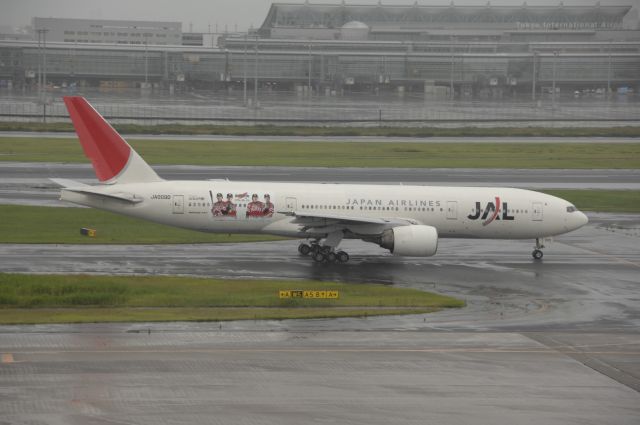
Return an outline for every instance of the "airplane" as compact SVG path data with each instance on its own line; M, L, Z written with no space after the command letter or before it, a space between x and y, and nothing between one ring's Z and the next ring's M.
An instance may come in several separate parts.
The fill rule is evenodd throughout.
M215 233L266 234L305 239L298 247L299 254L309 256L317 263L349 262L349 254L338 248L343 239L358 239L376 244L397 256L428 257L436 254L439 238L507 239L536 239L532 257L539 261L543 256L544 242L547 238L575 230L588 223L588 218L568 201L546 194L528 190L500 187L452 187L352 184L331 184L256 182L239 182L224 180L186 181L169 181L162 179L91 105L84 97L66 96L64 101L84 152L91 161L100 185L89 185L66 179L50 179L62 186L60 200L182 228Z

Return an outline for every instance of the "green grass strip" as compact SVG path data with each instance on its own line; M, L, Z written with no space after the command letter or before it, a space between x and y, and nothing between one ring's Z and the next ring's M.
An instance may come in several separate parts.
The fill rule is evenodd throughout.
M85 208L65 208L11 205L0 205L0 243L48 243L71 244L130 244L215 243L231 243L282 240L277 236L262 235L237 235L204 233L162 225L139 219L127 217L100 210ZM97 229L97 237L89 237L79 234L82 227Z
M168 308L146 309L122 308L36 309L0 309L0 325L33 324L78 323L135 322L170 322L193 321L200 322L242 320L272 320L333 318L420 314L436 312L441 309L427 307L413 308L391 308L387 309L365 308L271 308Z
M396 127L388 126L364 127L308 126L252 125L212 125L208 124L194 125L169 124L147 125L124 124L114 124L115 128L122 133L131 134L210 135L241 135L336 136L425 137L501 137L505 136L514 137L640 137L640 126L604 127L600 128L578 127L557 128L551 127L498 127L486 128L472 127L450 128L426 127ZM2 122L0 126L0 131L71 132L75 130L70 123L46 123Z
M428 143L406 142L391 143L331 142L212 141L150 140L134 140L130 143L151 165L178 164L223 166L303 166L326 167L387 167L410 168L510 168L533 169L537 168L592 169L612 168L623 169L640 169L640 143L494 143ZM7 161L89 163L77 140L73 139L0 137L0 160Z
M226 320L336 317L420 313L436 311L445 308L463 307L464 302L450 297L411 289L372 284L352 284L312 281L232 280L163 276L120 276L0 274L0 324L79 322L179 321L187 320L210 321ZM339 291L340 299L279 299L278 292L287 289L328 291Z

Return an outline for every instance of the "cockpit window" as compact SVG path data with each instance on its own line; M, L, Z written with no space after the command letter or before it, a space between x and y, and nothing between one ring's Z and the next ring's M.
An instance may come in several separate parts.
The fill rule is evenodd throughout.
M571 205L566 207L566 211L570 213L577 211L577 208L576 207Z

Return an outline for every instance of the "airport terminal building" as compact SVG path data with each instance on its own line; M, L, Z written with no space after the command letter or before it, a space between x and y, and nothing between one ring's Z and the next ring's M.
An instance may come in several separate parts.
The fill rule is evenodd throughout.
M638 11L631 6L607 6L595 1L589 5L536 6L534 2L513 6L468 6L451 3L447 6L428 6L415 3L404 6L374 5L351 5L343 1L333 5L304 3L273 3L260 28L243 35L222 36L216 48L169 43L156 42L156 35L146 37L146 43L137 44L109 39L52 41L35 35L32 41L0 40L0 86L25 91L33 90L41 74L46 73L46 81L53 85L100 87L105 90L151 86L159 90L175 91L196 89L231 90L254 85L282 91L303 90L325 95L353 92L404 91L438 97L477 98L522 94L535 96L554 87L564 93L580 90L614 90L629 93L640 89L640 30L637 23L624 22ZM55 22L46 22L38 28L54 27Z
M59 42L78 43L95 43L138 45L150 44L157 45L170 45L181 44L182 28L181 22L164 22L142 21L114 20L78 19L58 18L44 18L34 17L32 26L35 33L40 33L43 39L42 32L46 32L46 40Z
M619 32L623 29L623 20L632 6L603 6L595 2L590 5L566 6L561 2L555 6L542 6L528 5L526 1L520 6L493 6L490 1L484 6L466 6L453 3L447 6L420 5L416 2L405 6L369 5L347 5L344 1L338 5L286 4L276 3L272 5L259 33L265 38L322 39L340 39L353 37L366 40L391 41L443 41L478 42L482 41L501 42L579 41L609 40L614 39L622 40L631 35Z

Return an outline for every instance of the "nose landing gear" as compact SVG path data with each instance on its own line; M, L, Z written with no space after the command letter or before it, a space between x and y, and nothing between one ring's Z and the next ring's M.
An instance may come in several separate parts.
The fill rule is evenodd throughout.
M543 256L544 255L542 250L544 247L543 243L541 242L540 238L536 238L536 244L535 248L532 253L533 258L536 260L541 260Z

